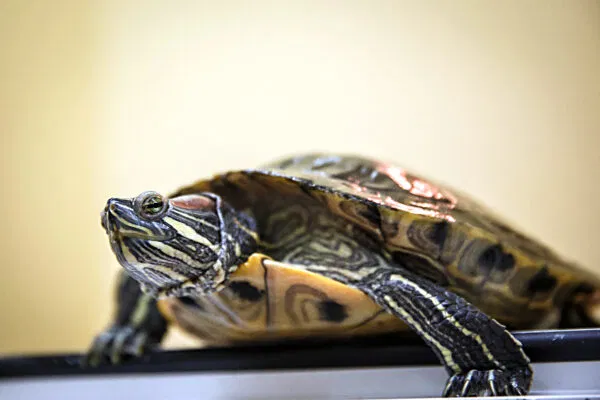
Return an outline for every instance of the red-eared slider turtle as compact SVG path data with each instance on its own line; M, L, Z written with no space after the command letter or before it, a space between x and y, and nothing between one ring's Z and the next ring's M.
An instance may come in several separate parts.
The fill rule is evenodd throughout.
M548 248L506 226L485 209L457 192L435 185L393 165L364 158L334 155L310 154L286 159L260 168L229 172L181 189L169 197L148 191L133 199L109 199L101 220L117 257L125 271L119 285L118 310L113 325L97 337L89 353L87 363L119 362L123 357L137 355L160 342L170 322L214 345L230 343L313 336L362 335L395 331L410 328L420 335L438 356L450 375L444 396L523 395L529 390L532 377L529 360L506 327L521 329L592 324L592 309L598 307L600 280L556 256Z

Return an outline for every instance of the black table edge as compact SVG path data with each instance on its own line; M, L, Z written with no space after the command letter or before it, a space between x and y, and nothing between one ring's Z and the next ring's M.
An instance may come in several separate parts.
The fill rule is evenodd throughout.
M117 366L104 366L96 368L83 368L80 363L81 354L69 354L23 357L10 357L0 358L0 379L34 377L107 375L114 374L180 373L187 372L261 371L298 369L303 370L337 368L423 366L440 365L431 350L416 337L395 335L371 338L293 342L219 348L207 348L190 350L158 351ZM515 332L514 336L519 340L533 363L579 361L600 361L600 328L588 329L534 331Z

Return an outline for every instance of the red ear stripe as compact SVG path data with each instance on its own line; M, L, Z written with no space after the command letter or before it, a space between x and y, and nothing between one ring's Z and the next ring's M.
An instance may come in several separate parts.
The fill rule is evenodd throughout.
M195 210L206 209L214 209L215 204L213 200L207 197L202 196L198 195L185 195L170 199L171 204L176 207L187 209Z

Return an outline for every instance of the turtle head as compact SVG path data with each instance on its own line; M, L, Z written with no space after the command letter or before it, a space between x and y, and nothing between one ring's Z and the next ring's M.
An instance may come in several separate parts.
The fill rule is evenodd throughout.
M128 274L142 285L142 289L154 296L177 296L194 293L207 293L220 289L226 278L256 250L257 236L254 221L246 214L236 211L215 194L207 193L180 196L169 199L155 192L145 192L133 199L110 198L101 216L103 226L109 237L112 249L121 265L127 270Z

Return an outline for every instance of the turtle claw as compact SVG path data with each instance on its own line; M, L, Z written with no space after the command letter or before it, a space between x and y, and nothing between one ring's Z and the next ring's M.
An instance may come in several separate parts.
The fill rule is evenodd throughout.
M527 391L531 377L531 373L529 369L519 370L472 370L466 373L453 374L449 379L443 394L444 397L476 397L499 396L523 396Z
M97 335L92 345L82 362L83 366L95 367L107 364L119 364L125 360L140 357L149 349L156 344L149 341L147 333L129 326L114 326Z

